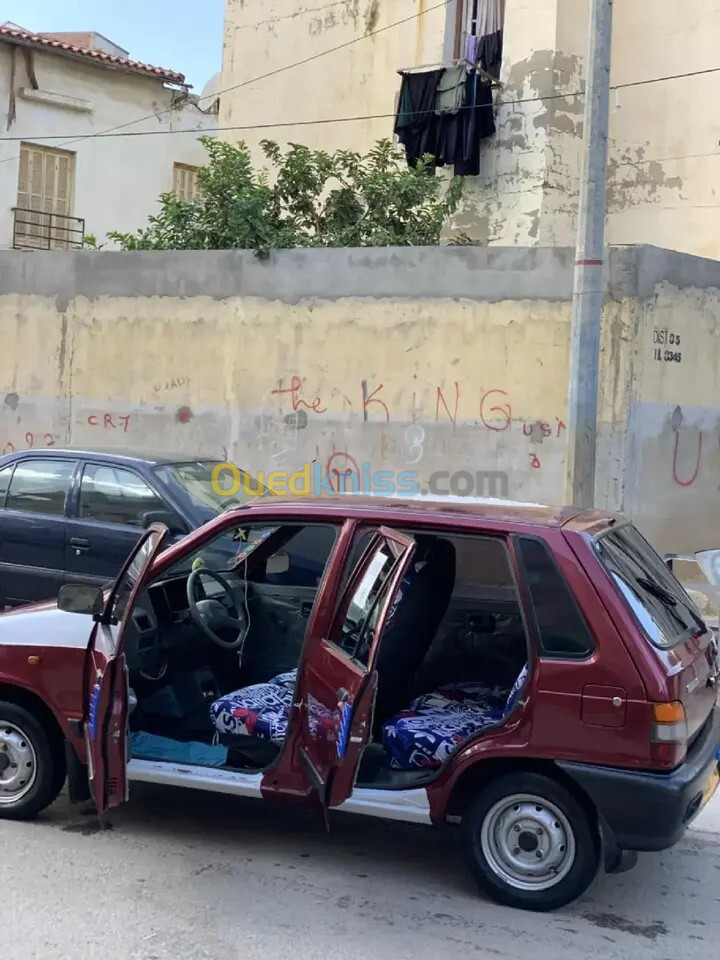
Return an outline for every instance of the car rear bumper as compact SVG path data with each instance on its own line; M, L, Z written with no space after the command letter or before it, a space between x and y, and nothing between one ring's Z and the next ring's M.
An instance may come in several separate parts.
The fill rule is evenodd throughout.
M657 851L669 848L681 839L687 827L704 807L712 793L720 767L720 708L716 708L701 734L693 745L685 761L676 770L669 773L650 773L561 761L556 764L581 787L597 809L604 835L612 839L620 850Z

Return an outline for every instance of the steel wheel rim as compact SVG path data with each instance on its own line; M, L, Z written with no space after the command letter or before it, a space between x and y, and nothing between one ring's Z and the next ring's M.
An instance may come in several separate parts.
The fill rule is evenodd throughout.
M26 796L34 786L37 776L37 762L36 753L31 740L19 726L0 719L0 806L16 804Z
M505 883L517 890L531 892L541 892L553 888L567 876L575 862L576 850L575 836L567 817L556 805L544 798L530 794L518 794L506 797L494 804L483 820L480 839L483 854L493 873Z

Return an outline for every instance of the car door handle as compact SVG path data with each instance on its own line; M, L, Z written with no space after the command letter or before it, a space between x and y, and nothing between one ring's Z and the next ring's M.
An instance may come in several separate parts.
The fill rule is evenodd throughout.
M69 542L71 547L79 551L88 550L90 547L90 541L86 539L80 538L71 538Z
M306 601L301 604L300 613L303 618L309 618L312 611L313 606L313 602Z

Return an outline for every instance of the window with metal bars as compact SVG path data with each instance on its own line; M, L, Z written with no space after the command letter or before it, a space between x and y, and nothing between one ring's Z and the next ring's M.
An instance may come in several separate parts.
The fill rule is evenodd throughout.
M15 212L16 232L22 240L22 246L46 249L65 249L78 245L77 225L72 215L75 169L75 154L68 151L23 142L20 148L17 205Z

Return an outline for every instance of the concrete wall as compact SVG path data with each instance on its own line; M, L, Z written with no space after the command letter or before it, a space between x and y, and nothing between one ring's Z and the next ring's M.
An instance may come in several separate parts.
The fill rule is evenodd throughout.
M240 252L120 254L0 254L0 451L47 444L138 445L231 458L251 470L294 470L312 458L339 477L368 463L375 470L417 470L424 484L434 470L507 471L511 498L558 502L563 496L567 370L573 256L566 249L420 249L281 251L266 263ZM664 548L690 549L720 538L717 492L720 474L720 264L648 248L611 251L603 345L598 504L629 511Z
M148 217L158 210L158 195L173 188L173 163L202 165L207 155L197 139L204 131L217 125L217 116L204 114L190 102L166 113L176 92L167 88L156 78L114 70L48 53L34 51L34 67L40 93L54 95L55 104L25 100L20 89L30 87L20 50L16 56L16 120L8 129L11 71L11 44L0 42L0 169L0 249L12 246L13 207L17 206L20 142L15 137L28 142L66 149L75 152L75 188L71 215L85 219L85 230L104 243L108 230L133 231L146 224ZM92 139L95 134L132 122L128 132L149 132L159 135ZM197 133L168 136L166 131L187 128ZM91 137L65 146L63 140ZM73 97L76 108L67 106Z
M340 0L327 6L298 0L270 0L259 10L243 0L227 0L222 87L229 88L221 104L222 125L268 124L374 115L373 120L224 133L230 140L245 139L254 147L265 136L327 148L367 149L377 138L391 136L401 67L444 62L452 55L457 0L438 10L432 0ZM482 146L482 176L468 180L464 206L454 224L483 245L574 245L583 122L583 64L586 53L589 4L583 0L506 0L505 50L495 138ZM720 239L716 228L720 169L717 129L708 119L707 107L720 97L720 72L628 87L613 93L610 138L608 243L615 245L650 243L707 257L720 257ZM651 0L625 0L615 5L612 83L618 85L715 69L720 0ZM312 62L285 69L298 61L317 55ZM246 81L272 74L250 85Z

